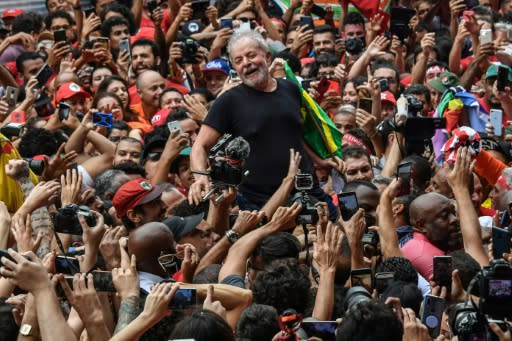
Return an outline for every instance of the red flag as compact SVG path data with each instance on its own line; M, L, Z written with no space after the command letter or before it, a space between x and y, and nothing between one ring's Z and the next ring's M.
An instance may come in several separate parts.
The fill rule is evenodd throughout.
M371 18L372 17L379 12L379 9L380 1L376 0L342 0L342 6L344 10L345 14L349 3L353 4L361 14L367 18Z

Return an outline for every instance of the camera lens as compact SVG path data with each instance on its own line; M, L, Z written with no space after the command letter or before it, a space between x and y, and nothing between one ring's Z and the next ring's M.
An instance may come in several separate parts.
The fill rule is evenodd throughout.
M371 300L371 296L369 292L363 287L359 286L356 286L352 287L348 290L343 304L345 312L346 312L352 308L352 307L361 302Z

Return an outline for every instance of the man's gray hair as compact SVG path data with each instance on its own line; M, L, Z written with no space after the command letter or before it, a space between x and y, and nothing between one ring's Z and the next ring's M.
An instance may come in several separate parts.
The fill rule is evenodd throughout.
M265 40L261 34L255 31L251 30L245 30L241 31L237 31L232 35L230 39L227 47L228 53L231 59L231 54L234 46L241 40L251 40L255 42L260 48L266 52L270 51L268 46Z
M126 181L126 174L123 170L107 169L95 178L95 186L96 194L100 199L105 200L109 200L109 196L113 196L117 191Z

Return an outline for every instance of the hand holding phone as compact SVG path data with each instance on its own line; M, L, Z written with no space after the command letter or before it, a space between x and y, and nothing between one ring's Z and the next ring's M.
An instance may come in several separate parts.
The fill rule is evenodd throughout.
M434 271L433 274L434 280L438 285L442 287L446 287L449 293L451 291L452 275L452 256L435 256L433 260Z
M341 215L343 220L347 221L357 212L359 208L357 198L355 192L347 192L338 194L339 206Z
M171 134L175 131L178 131L178 135L182 135L183 134L180 123L179 121L175 120L176 121L172 121L167 124L169 131Z
M411 179L412 165L411 161L406 163L402 164L397 167L397 178L401 178L401 183L399 191L397 195L398 196L400 196L409 195L411 191L410 181Z

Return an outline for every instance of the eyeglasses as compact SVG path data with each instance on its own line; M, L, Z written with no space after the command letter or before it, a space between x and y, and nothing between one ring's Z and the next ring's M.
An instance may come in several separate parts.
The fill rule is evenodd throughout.
M385 79L387 80L389 84L393 84L397 82L396 78L392 77L378 77L378 80Z
M154 161L158 161L160 159L162 152L151 152L147 154L146 160Z
M179 271L180 266L179 264L181 260L180 261L179 255L175 254L166 254L158 257L158 261L163 270L170 276L174 274Z

